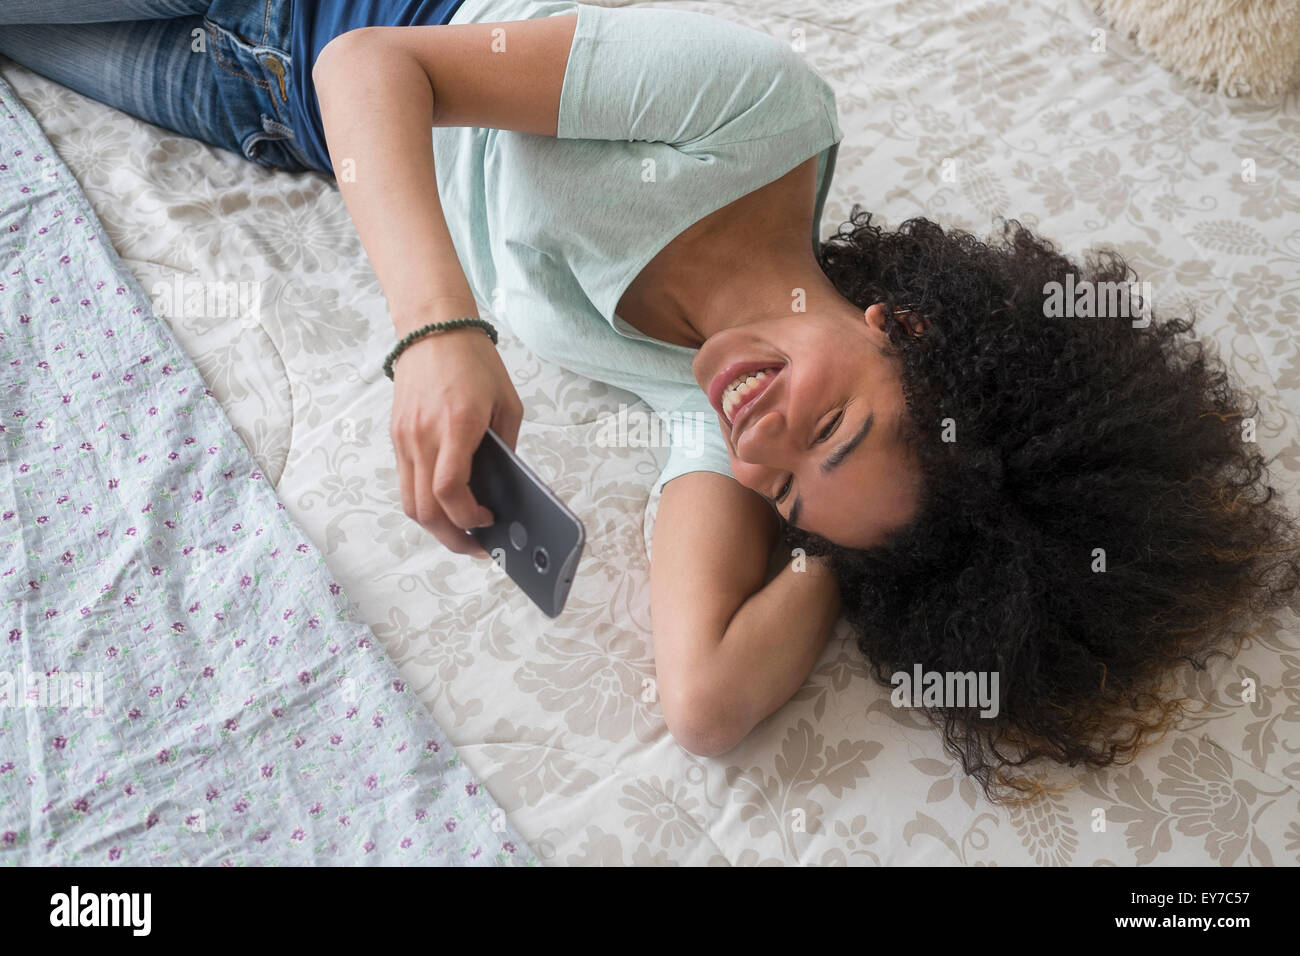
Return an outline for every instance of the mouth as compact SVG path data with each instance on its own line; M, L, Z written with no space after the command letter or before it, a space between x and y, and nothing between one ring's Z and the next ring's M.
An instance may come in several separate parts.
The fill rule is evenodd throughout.
M736 432L736 425L756 401L779 375L785 366L768 362L735 363L721 370L710 385L709 396L711 403L732 431L733 443Z

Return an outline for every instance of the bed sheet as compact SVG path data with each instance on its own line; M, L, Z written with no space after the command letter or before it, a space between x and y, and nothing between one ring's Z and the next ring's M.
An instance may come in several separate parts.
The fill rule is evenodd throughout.
M585 521L589 545L564 616L552 623L492 570L452 557L402 514L388 431L392 387L379 368L394 336L379 289L336 191L322 176L275 173L114 112L6 62L7 75L82 183L116 246L147 290L184 279L245 283L251 297L241 316L178 313L167 318L266 474L408 681L543 862L558 864L1296 864L1300 859L1300 642L1292 613L1271 620L1237 657L1186 677L1186 688L1207 707L1128 767L1067 777L1075 786L1016 809L989 805L917 714L895 708L868 675L843 622L802 689L727 756L708 760L682 751L667 732L660 707L642 691L653 674L647 563L657 501L648 494L667 449L599 447L601 423L637 398L538 360L502 329L501 349L526 409L519 451ZM1114 244L1151 283L1162 311L1194 304L1200 328L1261 399L1260 445L1276 458L1274 482L1294 503L1300 478L1300 363L1294 326L1300 310L1300 106L1295 95L1270 109L1204 94L1162 70L1076 0L993 3L974 0L767 0L752 4L679 0L658 5L719 15L791 42L835 85L845 135L822 226L827 235L859 201L890 226L918 214L987 234L995 216L1016 216L1072 253ZM1258 701L1241 702L1243 679L1258 682Z

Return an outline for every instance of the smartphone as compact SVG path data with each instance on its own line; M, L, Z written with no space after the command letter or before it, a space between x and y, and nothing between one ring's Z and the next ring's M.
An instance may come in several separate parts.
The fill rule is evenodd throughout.
M490 427L474 455L469 486L477 502L494 513L494 525L470 530L488 554L548 617L557 618L565 605L585 542L585 530L580 520L508 446Z

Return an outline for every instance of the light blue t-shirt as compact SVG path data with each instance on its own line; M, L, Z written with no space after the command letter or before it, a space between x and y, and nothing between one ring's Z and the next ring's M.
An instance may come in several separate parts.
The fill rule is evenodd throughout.
M631 391L662 416L672 436L667 462L654 490L681 474L702 470L731 476L728 453L713 410L692 376L691 363L698 350L656 340L638 331L615 313L625 288L674 237L712 212L777 179L816 154L819 160L812 243L819 246L819 225L841 138L833 90L789 44L715 15L647 6L605 7L565 0L466 0L449 23L500 22L575 13L579 16L560 96L557 137L473 127L434 127L433 146L440 199L460 262L476 297L535 354L585 376Z

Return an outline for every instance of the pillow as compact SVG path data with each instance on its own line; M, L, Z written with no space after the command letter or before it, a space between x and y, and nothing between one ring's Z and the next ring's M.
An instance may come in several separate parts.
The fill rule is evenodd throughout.
M1139 47L1157 61L1180 76L1231 97L1246 96L1258 100L1278 99L1300 80L1300 4L1295 0L1091 0L1094 7L1118 29L1135 38Z

